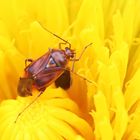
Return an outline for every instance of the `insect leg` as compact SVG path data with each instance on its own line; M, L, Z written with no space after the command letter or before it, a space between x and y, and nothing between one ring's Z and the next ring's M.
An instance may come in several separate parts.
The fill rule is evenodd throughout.
M29 58L30 59L25 59L25 67L27 67L27 62L28 62L32 63L33 61L33 59Z
M25 110L31 106L43 93L44 91L45 90L41 91L40 92L35 98L36 99L34 99L21 111L18 115L15 121L15 123L16 123L19 117L23 114Z
M73 60L72 67L71 71L74 72L74 67L75 61L74 62ZM76 58L76 52L74 55L74 61Z
M98 87L96 82L90 80L85 78L85 77L78 74L79 73L74 72L71 70L67 68L62 68L65 70L69 71L73 74L79 77L88 82L92 84L96 87Z
M87 45L86 45L82 51L79 57L80 58L75 58L69 60L71 61L79 61L81 58L83 54L88 47L92 45L92 43L91 43Z
M74 72L74 67L75 61L79 61L81 58L86 49L91 45L93 44L92 43L88 44L87 46L85 46L80 55L79 58L76 58L76 54L74 54L74 58L72 59L69 60L72 61L73 61L72 68L72 70L70 71Z

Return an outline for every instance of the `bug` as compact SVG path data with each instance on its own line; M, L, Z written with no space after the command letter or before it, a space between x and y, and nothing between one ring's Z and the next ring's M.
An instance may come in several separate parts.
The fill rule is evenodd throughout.
M78 74L73 72L73 67L71 71L68 67L68 65L69 61L73 61L73 66L74 68L74 63L75 61L79 61L87 47L93 44L91 43L86 46L85 46L83 50L78 58L75 58L75 52L72 48L71 50L71 44L67 41L50 31L44 27L39 23L43 29L44 29L51 34L63 41L62 43L59 43L59 48L57 49L51 49L43 55L37 59L36 60L28 59L25 60L25 66L26 66L24 70L25 73L24 76L19 79L19 81L17 89L19 95L24 97L27 96L31 96L33 88L34 88L40 92L37 97L20 112L17 117L15 121L16 122L19 117L29 106L35 102L48 86L52 84L53 82L57 82L56 83L57 88L58 86L62 87L63 86L63 82L60 86L60 84L65 77L70 81L70 73L72 73L78 75ZM61 47L62 45L66 45L65 49L62 49ZM63 88L67 89L70 85L67 85ZM27 62L29 62L31 63L27 65ZM81 75L80 77L84 79L85 79ZM87 81L91 82L90 81L86 79Z

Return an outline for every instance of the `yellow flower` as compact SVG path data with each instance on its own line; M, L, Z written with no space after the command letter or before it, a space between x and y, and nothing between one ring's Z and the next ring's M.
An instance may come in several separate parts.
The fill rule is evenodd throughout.
M0 59L1 69L0 74L1 78L0 83L0 97L1 101L0 108L0 140L21 140L25 139L34 140L53 140L57 139L76 140L131 140L140 139L140 127L139 123L140 113L140 93L139 95L140 88L139 84L140 74L140 37L139 33L140 23L139 9L140 1L136 0L129 0L125 1L117 0L112 1L98 0L77 0L73 1L69 0L44 0L38 1L28 0L6 0L0 2ZM86 80L71 73L72 81L72 85L67 91L60 88L56 88L52 83L45 91L32 105L25 109L35 98L40 93L37 91L33 91L33 96L29 97L21 97L17 95L17 88L19 77L23 77L25 65L24 61L28 58L36 59L41 56L51 48L58 48L58 44L62 41L47 32L42 26L59 35L63 38L71 43L72 49L76 49L76 56L78 57L86 45L93 43L93 45L87 48L79 62L75 62L74 70L77 74L86 78ZM19 112L23 113L18 117ZM68 67L72 67L71 63ZM97 86L93 83L97 82Z

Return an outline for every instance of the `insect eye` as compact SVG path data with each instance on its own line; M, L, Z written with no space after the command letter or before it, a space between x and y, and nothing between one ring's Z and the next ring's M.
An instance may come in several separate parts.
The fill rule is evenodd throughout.
M71 50L67 47L66 46L65 51Z

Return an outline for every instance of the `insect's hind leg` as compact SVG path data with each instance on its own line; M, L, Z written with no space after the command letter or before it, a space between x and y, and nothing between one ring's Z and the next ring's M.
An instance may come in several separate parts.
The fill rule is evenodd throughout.
M88 79L81 75L80 75L77 73L67 68L63 68L63 70L66 70L77 76L86 81L92 84L96 87L98 87L97 83Z
M15 121L15 123L16 123L19 117L23 114L25 110L29 108L43 93L45 91L43 90L41 91L40 92L28 105L18 114L18 115Z
M27 63L29 62L32 63L33 61L33 59L29 58L30 59L25 59L25 67L27 67Z

